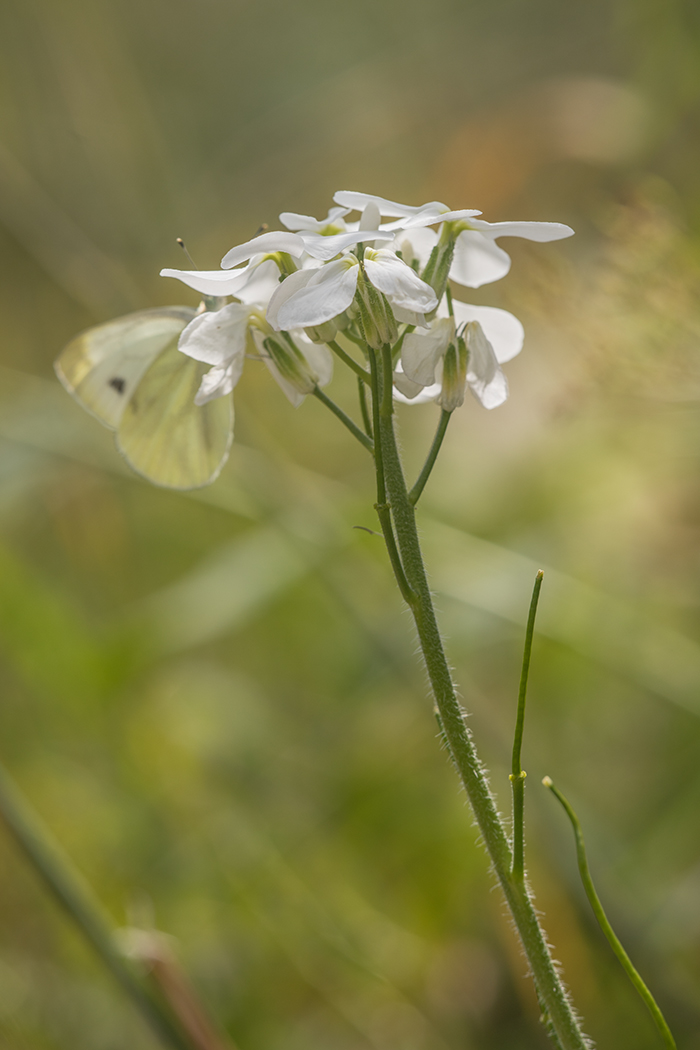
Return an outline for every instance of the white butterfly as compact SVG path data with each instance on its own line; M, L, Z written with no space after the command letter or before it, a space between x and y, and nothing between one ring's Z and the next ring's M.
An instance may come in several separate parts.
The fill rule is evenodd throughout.
M182 306L143 310L89 329L70 341L54 364L58 377L75 399L104 425L116 431L116 445L129 464L138 473L158 485L178 489L190 489L204 486L216 478L227 458L233 435L233 403L230 395L197 406L194 400L207 366L178 351L179 334L195 316L196 310Z

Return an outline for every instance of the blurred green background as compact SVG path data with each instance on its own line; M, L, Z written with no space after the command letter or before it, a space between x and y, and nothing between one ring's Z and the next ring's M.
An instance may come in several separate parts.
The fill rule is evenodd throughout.
M306 0L5 0L0 8L0 315L0 757L121 926L145 916L176 938L179 957L207 1007L242 1050L535 1050L546 1045L524 965L435 727L411 631L378 540L352 525L374 526L372 479L366 457L315 401L293 411L264 369L251 364L236 392L236 446L219 482L196 495L158 491L128 472L106 431L80 411L53 378L52 360L77 330L136 308L197 300L157 270L184 264L174 238L182 236L202 269L285 209L324 215L335 189L358 189L417 204L430 199L483 210L485 218L568 221L578 236L555 246L503 241L515 260L510 276L468 298L512 309L526 324L526 349L507 369L512 398L491 414L471 400L452 422L443 455L422 501L421 526L453 664L502 808L509 807L507 775L523 630L535 569L546 568L524 746L530 871L548 930L589 1030L601 1048L656 1048L660 1040L593 922L577 880L570 828L539 780L549 773L580 812L602 901L685 1049L700 1045L700 303L700 9L690 0L529 0L363 0L345 5ZM0 1044L13 1050L153 1050L157 1044L3 833L0 837ZM409 472L418 470L438 409L399 410ZM350 407L354 384L338 375L332 395Z

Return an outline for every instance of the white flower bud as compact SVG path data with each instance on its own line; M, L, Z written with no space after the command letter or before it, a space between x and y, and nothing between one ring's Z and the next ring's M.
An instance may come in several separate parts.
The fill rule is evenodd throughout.
M304 330L309 339L314 343L325 344L335 339L337 333L340 327L336 321L340 319L333 319L316 326L306 327Z
M437 400L444 410L450 412L463 404L465 396L468 354L465 340L460 336L446 350L443 361L441 393Z
M366 341L373 349L379 349L385 344L392 344L398 339L398 327L391 307L385 296L374 287L361 271L358 277L355 299L360 311L360 318Z
M305 395L311 393L317 384L318 378L307 360L291 339L288 341L283 338L278 339L270 336L263 339L263 348L280 379L287 383L300 394Z

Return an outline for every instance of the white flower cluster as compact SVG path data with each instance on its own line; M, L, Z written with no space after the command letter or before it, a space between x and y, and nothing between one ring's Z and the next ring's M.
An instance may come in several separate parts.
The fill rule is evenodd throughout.
M517 355L523 344L523 325L508 311L452 300L448 281L474 289L503 277L510 268L510 257L495 243L499 237L517 236L540 242L566 238L574 232L564 224L545 222L485 222L472 210L451 210L439 201L413 207L358 192L340 191L325 220L285 211L279 217L286 230L265 232L227 252L218 271L161 270L162 275L177 278L206 297L208 307L183 330L179 343L180 351L211 366L196 396L198 405L230 393L239 379L246 355L261 357L294 405L332 378L332 355L328 348L340 336L348 347L361 346L376 349L387 343L395 348L394 396L407 404L435 400L448 412L462 403L468 387L485 407L494 408L507 398L508 387L500 365Z

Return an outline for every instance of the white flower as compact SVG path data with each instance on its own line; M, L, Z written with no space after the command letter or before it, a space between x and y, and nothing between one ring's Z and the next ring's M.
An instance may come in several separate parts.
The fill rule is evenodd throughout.
M230 269L262 252L267 253L283 252L297 258L303 253L304 245L301 237L294 233L282 231L271 231L262 234L229 250L222 260L221 265L223 269Z
M329 236L311 231L301 231L298 236L303 240L305 250L312 258L324 262L329 261L347 249L353 247L360 242L368 240L367 234L371 231L367 227ZM377 240L390 241L394 239L393 231L371 229L372 242Z
M267 316L269 322L276 330L317 326L343 313L352 303L357 289L360 265L355 254L347 254L315 270L298 271L285 279L270 300ZM421 316L437 307L437 299L432 289L392 252L384 249L365 248L363 265L368 278L374 287L384 294L395 311Z
M509 272L511 261L507 253L496 245L496 239L505 236L516 236L539 242L553 241L571 236L574 230L562 223L525 221L490 223L476 217L482 212L471 210L451 210L440 202L431 202L417 207L404 205L369 195L347 191L341 191L333 197L337 203L348 208L363 209L370 202L374 202L386 217L398 217L394 222L382 225L381 230L416 230L445 222L456 224L456 237L453 261L448 276L457 283L475 288L499 279ZM436 232L428 238L423 234L417 239L424 252L427 245L431 251L439 239Z
M219 310L200 313L182 331L178 345L179 350L192 358L212 366L203 377L195 399L196 404L201 405L215 398L230 394L240 378L251 336L253 345L292 404L299 405L316 384L325 385L332 377L332 357L327 348L314 346L302 333L294 333L294 339L287 351L287 356L275 353L276 347L265 347L266 340L275 335L265 319L263 304L230 303ZM303 353L296 346L297 342L303 345Z
M201 405L215 398L230 394L239 379L243 368L249 324L259 311L254 307L232 302L218 311L208 311L198 314L182 331L178 344L179 350L194 359L212 365L210 371L203 376L199 390L195 398L195 403Z
M230 296L234 296L247 303L267 301L273 293L279 282L279 268L276 262L267 255L261 253L253 257L248 265L239 269L231 270L199 271L201 270L186 271L167 268L160 271L161 276L176 278L202 295L220 298Z
M295 231L308 231L318 233L326 236L347 232L348 227L344 220L344 216L348 214L351 208L342 207L330 208L326 219L318 220L313 217L291 212L284 212L280 214L279 219L288 230Z
M235 296L246 302L264 301L274 292L279 275L278 255L282 253L299 259L305 252L304 242L297 234L283 231L272 231L261 235L230 250L222 261L222 269L213 271L166 269L160 271L161 276L174 277L204 295L218 297ZM248 262L248 266L232 269L236 264Z
M307 253L313 258L322 261L328 261L344 250L363 241L365 231L371 231L377 235L372 240L392 240L391 231L385 230L378 232L381 218L380 211L375 203L371 202L362 210L361 220L350 223L344 222L344 216L353 209L346 207L331 208L326 218L321 220L298 213L284 212L279 215L280 220L287 228L296 232L304 241Z
M428 217L434 215L451 214L449 208L440 202L435 201L419 206L405 205L376 196L353 191L340 191L335 194L333 199L349 211L353 209L363 211L369 204L373 204L378 208L381 215L396 219L394 223L385 224L382 229L393 229L406 228L411 221L424 214ZM476 216L482 213L477 210L459 212L460 217ZM441 221L439 218L433 221Z
M492 345L485 335L481 324L477 321L469 321L464 330L463 337L466 344L467 354L466 385L485 408L492 409L504 403L508 396L508 386L506 378L500 367ZM443 378L443 397L445 383Z
M429 327L406 335L402 347L401 360L402 372L395 376L395 384L403 399L415 405L434 398L450 410L461 402L454 390L446 391L442 369L446 354L452 346L459 359L459 337L463 336L467 353L462 380L461 400L464 396L465 384L485 407L492 408L502 404L508 396L507 382L499 365L518 355L523 343L522 323L507 311L490 307L476 306L453 301L454 317L444 316L436 318Z
M424 387L408 378L403 371L402 363L400 359L396 365L393 376L393 396L396 401L413 406L434 401L440 395L442 388L442 381L435 382L428 386Z

